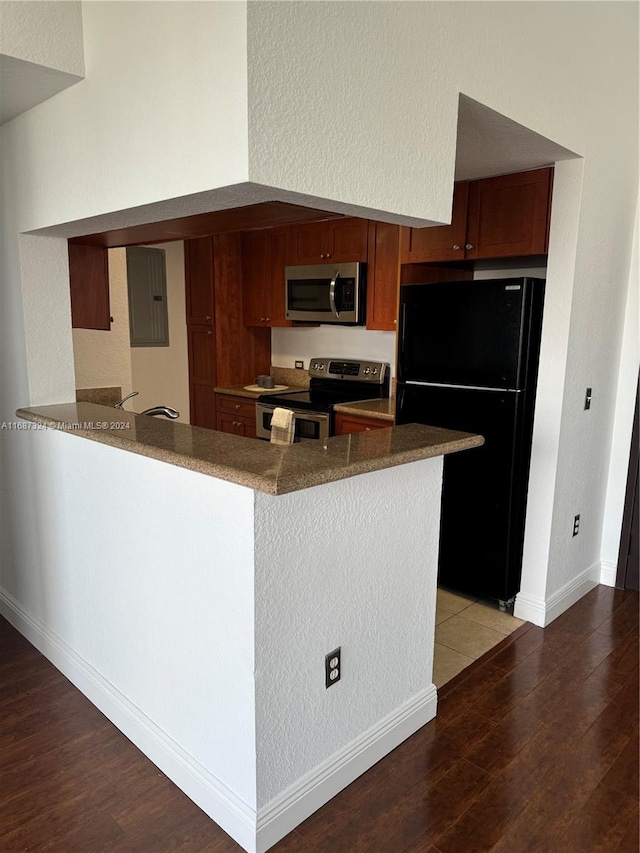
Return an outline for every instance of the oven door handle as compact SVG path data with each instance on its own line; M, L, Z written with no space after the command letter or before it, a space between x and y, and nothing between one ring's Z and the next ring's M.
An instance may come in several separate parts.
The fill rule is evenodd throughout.
M331 310L336 319L339 319L340 315L339 311L337 310L335 297L336 295L336 289L338 280L340 277L340 272L336 271L331 281L329 288L329 299Z

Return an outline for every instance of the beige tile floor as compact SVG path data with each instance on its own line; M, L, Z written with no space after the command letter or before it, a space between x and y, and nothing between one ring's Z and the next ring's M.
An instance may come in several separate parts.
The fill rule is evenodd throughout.
M437 595L434 664L433 680L436 687L440 687L500 642L524 623L520 620L489 605L472 598L438 589Z

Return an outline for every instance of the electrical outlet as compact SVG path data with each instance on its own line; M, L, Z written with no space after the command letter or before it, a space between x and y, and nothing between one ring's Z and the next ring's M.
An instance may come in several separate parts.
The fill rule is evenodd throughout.
M328 688L339 681L341 676L341 647L339 647L325 656L325 687Z
M589 410L591 406L592 396L592 387L587 387L585 396L584 409Z
M577 536L579 532L580 520L580 514L576 514L574 518L573 527L573 531L572 535L573 537Z
M301 360L295 360L295 368L298 369L304 369L304 362Z

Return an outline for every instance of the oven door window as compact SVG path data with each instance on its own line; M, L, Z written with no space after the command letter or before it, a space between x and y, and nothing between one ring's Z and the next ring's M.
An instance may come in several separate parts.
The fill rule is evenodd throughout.
M294 423L294 435L296 441L303 440L316 440L320 439L320 432L321 426L319 422L296 417Z
M321 437L322 424L317 420L305 419L303 415L296 413L294 423L294 440L298 442L302 440L319 440ZM271 410L265 411L261 411L261 424L264 431L269 434L271 427L271 421L273 413Z

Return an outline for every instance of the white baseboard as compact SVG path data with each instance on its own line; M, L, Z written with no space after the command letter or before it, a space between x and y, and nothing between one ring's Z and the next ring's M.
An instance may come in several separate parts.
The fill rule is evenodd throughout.
M617 565L604 560L600 562L601 569L599 582L604 585L612 587L615 587L617 572Z
M545 623L546 604L545 599L525 593L519 592L516 596L514 607L514 616L519 619L530 622L537 626L544 627Z
M547 626L592 589L600 583L601 573L601 565L599 560L546 599L541 598L524 593L517 593L514 611L516 617L530 622L541 627Z
M437 690L432 684L426 688L361 735L297 781L265 806L258 809L257 853L264 853L308 817L420 728L436 716L437 702Z
M0 589L0 613L48 659L122 732L168 777L208 815L246 850L255 853L256 833L256 812L184 750L123 694L65 642L46 627L42 621L25 610L11 595Z
M32 614L28 612L8 593L0 589L0 613L46 657L122 732L191 799L249 853L264 853L309 816L436 715L437 692L433 683L304 776L257 813L184 750L90 664Z

